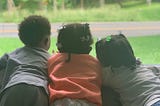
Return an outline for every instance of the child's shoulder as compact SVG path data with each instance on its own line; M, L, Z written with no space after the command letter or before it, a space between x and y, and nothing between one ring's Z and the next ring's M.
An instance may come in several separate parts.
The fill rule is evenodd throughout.
M53 53L48 60L48 62L55 61L58 59L62 58L63 57L67 55L64 53Z
M146 68L146 69L151 71L156 75L160 77L160 64L146 64L141 67L145 68Z
M81 54L77 55L74 55L80 58L81 59L90 60L99 62L97 61L99 60L95 57L91 55L87 54Z
M21 48L16 48L16 49L8 53L4 53L6 54L10 55L8 56L16 54L21 51L23 47L19 47Z
M72 60L76 61L74 60L83 61L92 61L99 62L97 58L91 55L87 54L70 54L71 56L71 60ZM52 61L56 61L58 59L59 60L60 59L64 59L68 57L68 53L56 53L52 54L53 55L49 58L49 62Z

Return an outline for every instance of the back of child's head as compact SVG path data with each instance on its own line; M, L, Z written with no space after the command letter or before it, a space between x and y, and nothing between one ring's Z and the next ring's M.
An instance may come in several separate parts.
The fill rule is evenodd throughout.
M134 55L134 53L130 44L126 37L122 34L118 34L120 35L114 35L108 36L105 38L101 39L101 40L96 42L96 51L97 57L100 61L103 66L107 67L109 66L114 67L118 67L123 66L130 67L134 68L136 64L136 59Z
M19 25L19 37L22 42L26 45L31 46L33 47L38 46L38 45L45 36L50 36L51 32L51 26L47 18L46 18L42 16L36 15L32 15L28 17L23 20Z
M89 53L91 49L91 45L93 42L92 36L90 31L89 24L72 23L72 24L63 25L61 29L59 29L57 43L57 47L59 51L59 52L63 53L67 53L82 54L89 54Z

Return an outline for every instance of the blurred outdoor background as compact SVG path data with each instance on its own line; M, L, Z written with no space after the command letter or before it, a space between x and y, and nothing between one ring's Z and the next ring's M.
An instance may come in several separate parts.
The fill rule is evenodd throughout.
M90 22L97 21L95 22L118 21L158 21L160 18L160 0L0 0L0 12L1 10L0 18L0 22L17 22L21 21L24 17L29 15L32 14L36 14L45 15L52 22Z
M51 53L52 49L57 50L55 45L57 32L56 31L59 26L66 23L75 22L89 23L91 26L91 30L96 41L97 37L103 37L110 34L124 33L126 35L134 49L136 57L139 57L143 63L148 64L160 64L160 0L0 0L0 56L7 52L7 53L23 45L19 40L17 34L17 27L20 22L26 17L33 14L42 15L49 19L52 24L52 43L51 47L49 51ZM94 43L93 48L91 55L96 56L95 52Z

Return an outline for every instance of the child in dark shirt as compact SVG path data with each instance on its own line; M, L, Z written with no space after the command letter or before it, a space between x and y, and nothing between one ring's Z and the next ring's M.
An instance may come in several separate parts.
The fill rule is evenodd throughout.
M118 34L120 35L111 35L104 38L99 41L96 42L96 51L97 57L100 61L103 68L102 71L102 82L103 86L107 87L107 86L111 87L114 91L116 91L115 95L117 95L122 105L123 106L160 106L160 80L158 74L157 76L158 70L158 68L150 66L146 66L140 63L136 58L129 42L126 37L122 34ZM118 104L119 101L116 99ZM104 97L103 100L104 102Z
M5 55L0 58L0 71L4 71L4 74L1 86L0 102L0 106L48 106L48 93L47 86L48 82L47 71L47 61L50 56L48 52L47 52L50 46L50 42L51 26L48 20L44 17L36 15L32 15L24 19L19 25L18 33L20 40L24 43L23 47L19 48L12 52L8 54L3 54Z

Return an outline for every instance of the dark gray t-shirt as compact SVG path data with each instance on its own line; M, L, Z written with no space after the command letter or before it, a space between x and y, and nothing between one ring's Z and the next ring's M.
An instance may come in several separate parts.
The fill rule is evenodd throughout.
M160 70L158 67L150 66L146 66L140 65L134 70L131 69L123 66L118 68L112 68L112 69L109 67L104 68L102 72L103 81L103 85L105 86L109 86L114 89L114 90L120 94L120 99L123 106L150 106L154 103L160 100L160 75L159 77Z
M50 56L49 54L46 50L39 48L34 48L26 47L26 46L13 51L12 53L6 54L0 58L0 70L2 74L4 70L4 73L1 86L1 91L2 91L12 86L20 83L24 83L33 85L43 87L46 91L48 94L47 85L48 81L47 68L47 61Z

